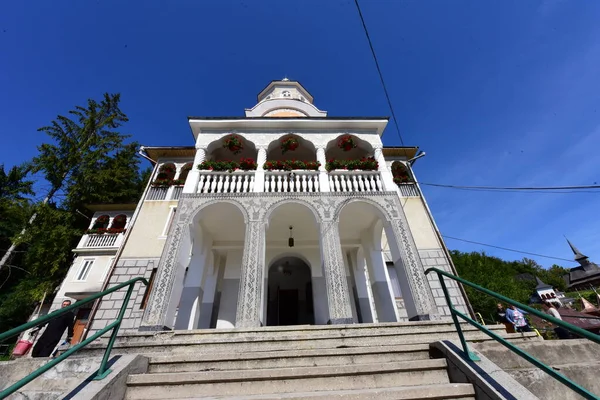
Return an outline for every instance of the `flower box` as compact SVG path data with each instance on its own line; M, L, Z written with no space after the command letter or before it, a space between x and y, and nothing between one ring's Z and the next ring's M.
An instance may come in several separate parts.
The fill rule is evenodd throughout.
M94 229L90 229L85 232L85 234L117 234L126 232L126 228L96 228Z
M318 170L321 165L319 161L308 161L292 160L272 161L273 160L264 162L263 168L268 171L279 170L289 171L296 170Z
M256 170L257 166L256 162L250 158L242 158L240 162L232 161L218 161L208 160L198 165L198 170L206 170L218 172L223 171L232 172L239 169L245 171Z
M356 160L331 160L327 161L326 166L326 170L330 172L334 170L353 170L374 171L378 169L378 162L374 158L371 157L367 158L363 158Z

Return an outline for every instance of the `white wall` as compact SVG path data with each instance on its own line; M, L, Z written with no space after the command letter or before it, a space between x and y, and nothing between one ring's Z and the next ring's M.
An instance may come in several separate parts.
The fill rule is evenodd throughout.
M234 328L235 324L240 275L241 275L242 249L228 250L226 256L225 268L222 280L219 285L220 299L217 324L216 328Z

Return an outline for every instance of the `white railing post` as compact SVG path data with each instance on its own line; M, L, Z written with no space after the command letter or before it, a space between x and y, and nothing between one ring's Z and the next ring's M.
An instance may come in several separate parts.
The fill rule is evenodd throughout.
M265 172L263 166L266 161L267 153L265 147L259 147L257 157L257 168L255 172L254 183L254 192L265 192Z
M330 192L329 178L325 167L326 163L325 147L317 147L317 161L321 163L321 165L319 168L319 186L321 192Z
M385 159L383 155L382 148L375 148L374 153L374 157L378 164L378 170L381 175L381 179L383 187L383 190L388 191L397 191L397 186L394 184L392 175L387 167Z
M183 190L183 193L196 193L200 176L200 172L198 169L198 165L202 163L205 159L206 155L206 150L203 148L197 148L192 167L188 174Z

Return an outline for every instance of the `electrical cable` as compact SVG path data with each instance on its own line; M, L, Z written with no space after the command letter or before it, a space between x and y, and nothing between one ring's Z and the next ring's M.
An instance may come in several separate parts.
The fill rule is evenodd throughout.
M398 136L400 140L401 145L404 146L404 142L401 134L399 128L397 120L386 85L383 76L372 42L361 10L359 5L358 0L355 0L355 4L357 8L362 24L363 28L369 44L371 51L383 88L392 116Z
M529 252L518 250L503 247L474 241L468 240L463 239L445 235L441 235L445 238L475 244L499 249L519 253L526 254L539 257L558 260L571 262L575 262L574 260L566 259L558 257L549 256L536 253Z
M600 189L600 185L583 185L573 186L527 187L505 187L483 186L450 185L419 182L420 185L425 185L429 186L469 190L496 191L545 191L568 190L596 189ZM600 193L600 191L589 191L587 192ZM561 192L565 194L570 192Z

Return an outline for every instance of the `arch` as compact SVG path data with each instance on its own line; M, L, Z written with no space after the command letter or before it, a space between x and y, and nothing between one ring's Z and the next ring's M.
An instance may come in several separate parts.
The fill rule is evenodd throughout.
M374 152L374 148L370 143L354 135L345 133L338 136L334 139L330 140L325 147L326 159L349 160L364 158L373 156ZM338 141L345 136L350 136L356 145L356 148L346 151L338 147Z
M127 216L123 214L120 214L114 217L111 225L111 229L120 229L120 230L124 229L127 223Z
M238 208L242 215L245 223L248 223L249 219L248 213L243 204L236 200L222 198L224 199L215 199L204 203L200 205L191 212L183 222L186 224L192 224L198 221L202 210L212 205L219 204L228 203L234 205Z
M394 161L391 165L391 169L393 177L394 182L397 184L414 182L414 179L410 171L404 163L399 161Z
M290 251L292 252L282 252L274 256L270 260L266 260L266 264L269 269L276 263L286 258L295 258L299 259L305 263L309 268L312 272L313 267L307 258L299 252Z
M320 214L313 204L304 200L296 198L286 199L278 201L270 205L265 214L264 220L267 228L268 228L273 212L278 208L283 205L296 203L306 207L311 211L315 219L314 221L317 225L321 218Z
M217 161L232 160L238 160L242 158L251 158L256 159L257 153L256 145L253 141L249 139L247 134L241 134L233 132L224 134L219 138L213 141L206 148L207 160ZM237 136L241 140L243 148L239 153L235 154L228 149L223 147L225 141L233 136Z
M368 198L360 197L354 197L345 201L338 205L334 213L334 219L339 221L340 216L343 209L348 205L354 203L361 202L366 203L374 207L377 213L378 217L382 220L384 224L391 222L392 218L388 211L382 207L379 203Z
M313 143L302 136L294 133L287 133L270 142L267 147L267 160L274 160L281 161L291 159L305 161L316 161L316 149ZM284 152L281 148L283 141L289 138L294 138L299 142L299 146L296 150Z
M91 229L105 229L109 226L110 219L109 215L104 214L97 217L94 222Z
M169 163L165 163L160 166L159 169L158 173L156 177L156 180L169 180L169 181L174 179L176 172L176 167L174 163L170 162Z
M186 180L189 173L193 166L193 163L189 162L190 163L187 163L181 168L178 180L181 184L184 184Z

